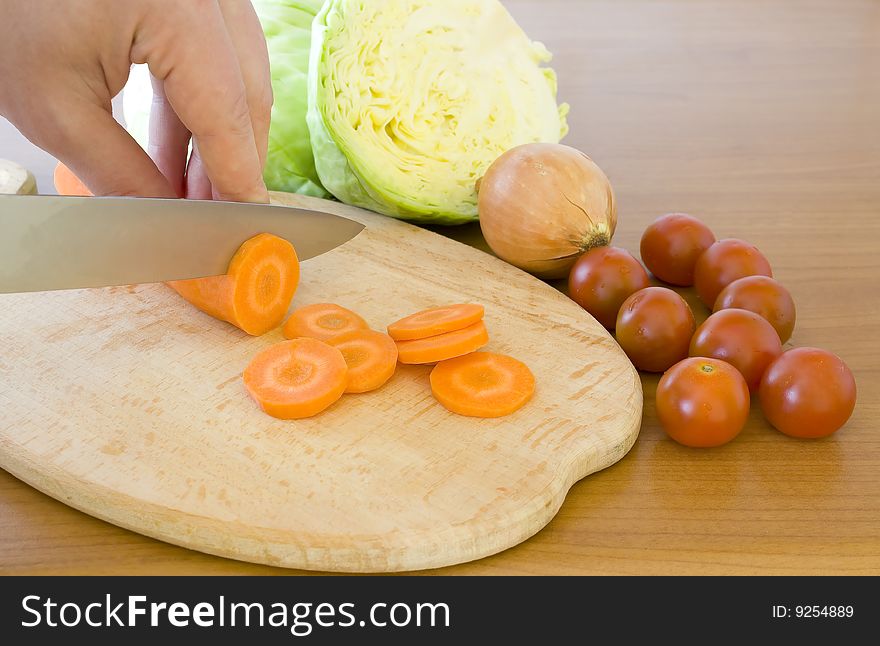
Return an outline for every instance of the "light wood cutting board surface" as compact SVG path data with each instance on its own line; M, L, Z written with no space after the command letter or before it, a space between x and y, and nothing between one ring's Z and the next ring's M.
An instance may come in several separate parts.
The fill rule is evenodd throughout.
M467 561L503 550L533 535L553 517L573 482L620 459L634 443L640 423L642 396L638 375L611 337L588 315L554 289L484 253L415 227L339 204L279 194L275 201L323 208L364 222L366 229L346 245L305 263L294 306L330 301L355 309L377 330L407 313L435 305L457 302L483 302L492 341L488 349L520 357L536 374L537 392L532 402L515 414L493 421L451 415L431 397L427 367L403 366L388 385L376 393L346 396L327 412L308 420L282 422L263 415L245 393L240 373L257 351L282 339L279 330L256 340L195 310L162 285L0 296L0 331L6 348L0 361L0 467L66 503L121 526L180 545L233 558L289 567L352 572L423 569Z

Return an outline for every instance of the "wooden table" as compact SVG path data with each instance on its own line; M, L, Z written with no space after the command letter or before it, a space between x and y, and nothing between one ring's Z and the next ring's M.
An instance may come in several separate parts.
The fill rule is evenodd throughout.
M443 574L880 574L880 74L880 3L875 0L765 0L643 1L513 0L506 2L530 34L555 51L562 98L573 105L569 143L588 152L609 173L619 198L621 227L614 243L637 252L640 231L657 215L677 209L703 217L720 236L744 237L758 245L771 260L778 278L791 289L799 309L793 344L825 347L847 360L859 383L859 403L846 429L824 441L798 441L778 434L756 411L739 439L717 450L691 451L668 440L657 424L653 401L657 378L645 375L645 412L641 436L632 452L618 464L575 485L556 519L533 539L494 557L437 572ZM282 574L286 571L214 558L148 539L83 515L0 472L0 572L11 573L197 574L246 573ZM14 149L0 124L0 157L40 161L29 148ZM450 235L480 245L478 227L456 230ZM45 190L50 166L33 169ZM689 293L699 317L706 316Z

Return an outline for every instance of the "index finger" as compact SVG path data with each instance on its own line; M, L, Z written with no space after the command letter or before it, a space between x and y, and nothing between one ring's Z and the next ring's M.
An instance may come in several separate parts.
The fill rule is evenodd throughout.
M203 165L219 199L235 201L268 202L268 193L262 177L260 158L256 147L244 83L235 50L227 30L218 3L174 3L175 15L170 17L165 13L148 17L135 39L132 55L148 63L154 76L163 80L167 100L197 143Z

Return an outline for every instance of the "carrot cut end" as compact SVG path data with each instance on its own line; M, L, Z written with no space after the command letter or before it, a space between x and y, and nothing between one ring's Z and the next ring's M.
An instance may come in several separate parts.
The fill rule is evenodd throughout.
M282 322L299 284L300 273L299 262L293 245L288 241L273 235L264 233L251 238L241 246L231 260L226 274L220 276L170 282L166 283L191 304L212 317L225 321L253 336L260 336L279 326Z
M234 284L232 296L232 323L252 336L260 336L281 325L299 284L300 276L299 262L293 245L288 241L270 234L260 234L244 243L231 261L228 273Z
M534 394L535 386L534 375L525 364L509 356L486 352L477 352L438 363L432 371L430 377L432 395L450 412L465 416L484 418L495 418L512 414L526 404Z

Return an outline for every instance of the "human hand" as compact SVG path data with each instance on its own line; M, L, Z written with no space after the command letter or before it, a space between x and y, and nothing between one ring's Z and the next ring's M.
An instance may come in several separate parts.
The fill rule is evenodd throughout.
M266 202L269 197L261 175L266 156L272 96L267 49L260 24L249 0L80 0L76 2L43 0L0 0L0 112L33 142L65 163L97 195L127 195ZM147 63L154 78L149 156L112 117L111 100L125 86L132 63ZM191 139L194 151L187 162L187 149Z

